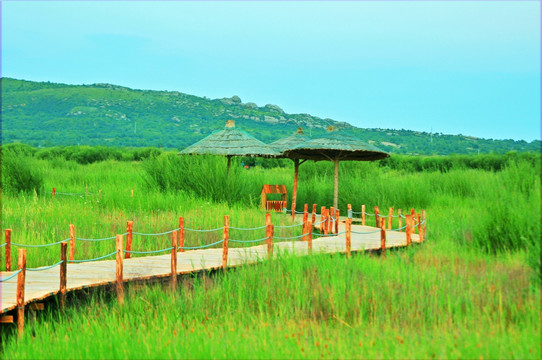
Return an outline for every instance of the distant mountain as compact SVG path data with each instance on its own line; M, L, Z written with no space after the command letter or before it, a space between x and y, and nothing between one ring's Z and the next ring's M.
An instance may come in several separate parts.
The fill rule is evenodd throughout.
M329 124L342 129L389 152L407 154L439 154L444 155L453 153L468 154L515 151L540 151L540 141L527 142L523 141L483 139L460 135L433 134L406 130L378 129L361 129L344 122L339 122L306 114L287 114L279 106L270 104L260 107L253 103L243 103L239 97L212 99L190 95L175 91L161 91L137 90L109 84L72 85L1 78L1 97L2 143L18 142L44 147L59 145L151 146L180 149L192 144L216 130L223 128L226 120L234 119L238 128L245 130L266 143L294 133L298 126L303 127L307 135L316 136L325 132Z

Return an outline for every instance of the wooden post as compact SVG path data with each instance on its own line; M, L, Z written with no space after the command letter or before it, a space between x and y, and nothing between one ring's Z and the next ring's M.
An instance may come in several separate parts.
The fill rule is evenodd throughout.
M423 230L423 241L425 241L426 237L426 215L425 210L422 210L422 220L424 223L422 228Z
M345 226L346 224L346 251L347 257L350 257L351 255L351 226L352 220L351 218L347 218L346 221Z
M227 265L228 251L229 231L229 217L227 214L224 218L223 243L223 247L222 268L226 269Z
M340 211L338 208L335 213L335 234L338 234L339 230L338 232L339 223Z
M398 229L401 229L402 227L402 210L400 209L398 209ZM399 230L397 231L401 231L403 230Z
M377 229L379 226L380 228L380 221L379 210L378 206L375 206L374 210L375 214L375 221Z
M133 228L133 221L127 221L127 230L126 249L127 251L131 251L132 250L132 246ZM125 257L126 259L130 258L130 255L132 255L128 252L126 252Z
M410 215L406 215L405 217L405 221L406 229L405 228L406 236L406 243L408 247L411 243L411 227L410 223L411 217Z
M347 217L349 218L353 218L352 208L351 204L348 204L347 207Z
M184 243L185 239L184 230L184 219L183 217L179 217L179 229L178 248L178 252L184 252Z
M304 204L303 224L303 234L306 234L308 229L308 204ZM307 237L306 235L302 237L303 242L304 241L307 241Z
M5 250L6 270L7 272L11 271L11 234L12 230L10 229L6 229L5 232L5 240L7 244Z
M319 231L324 232L325 222L325 208L323 205L321 208L320 229L321 230Z
M312 209L312 214L311 223L313 223L314 224L316 220L316 212L317 204L313 204Z
M131 197L134 197L134 191L135 190L131 189Z
M334 221L333 219L335 216L335 209L334 207L330 207L329 218L330 221L328 223L328 233L331 234L333 233L334 226L332 225L334 224L333 221Z
M362 205L361 210L361 216L362 226L365 226L366 225L365 210L365 205Z
M17 312L17 324L18 334L19 338L22 337L24 329L24 308L25 286L26 258L26 249L19 249L18 254L18 269L21 270L18 275L17 282L16 296Z
M383 218L381 218L381 252L382 256L385 256L386 248L386 228L385 219Z
M54 186L52 189L52 197L54 198L56 193L56 189Z
M175 291L177 286L177 260L178 232L173 230L172 235L172 241L171 262L171 277L170 284L173 291Z
M388 229L390 230L392 229L393 217L393 207L391 207L389 208L388 221Z
M60 295L60 308L64 308L65 304L66 287L67 279L67 242L63 242L59 245L61 245L61 249L60 259L62 262L60 265L60 287L59 291Z
M99 198L101 198L101 191L103 190L99 189Z
M325 212L324 219L324 223L322 224L324 227L324 235L327 235L329 228L328 224L329 222L329 211L328 209L324 209L324 214Z
M312 236L313 229L313 225L312 221L309 221L308 226L308 250L309 254L312 254L312 246L313 234Z
M71 224L69 226L70 245L70 260L74 260L75 241L75 233L74 226L75 225Z
M272 255L273 251L273 238L274 228L271 222L271 215L270 213L266 213L266 233L267 241L266 239L267 247L267 256L268 260Z
M421 221L421 217L419 213L417 213L418 230L419 238L419 242L423 242L423 235Z
M120 305L123 305L124 301L123 273L123 235L116 235L116 248L117 252L116 257L116 284L117 298Z
M414 234L415 232L415 217L416 217L415 213L415 209L413 208L411 208L411 213L410 211L411 219L411 225L413 228L411 232L411 234Z

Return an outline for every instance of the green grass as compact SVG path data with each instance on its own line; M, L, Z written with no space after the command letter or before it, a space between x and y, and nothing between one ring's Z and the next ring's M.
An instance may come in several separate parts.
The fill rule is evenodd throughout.
M374 163L341 163L339 207L343 210L349 202L357 212L364 203L370 213L376 205L387 215L389 207L427 211L428 240L423 246L390 253L385 259L361 253L348 260L344 256L282 257L276 260L221 273L183 278L175 295L161 284L129 288L125 306L120 307L111 293L102 290L84 299L74 299L63 315L53 307L34 322L29 322L21 340L2 331L2 353L7 358L360 358L540 358L540 164L519 159L498 171L467 169L419 172L381 167ZM242 170L234 165L230 178L225 178L225 159L216 158L179 159L163 153L160 159L144 163L108 161L85 165L58 159L32 159L33 169L43 176L45 192L37 193L4 194L2 204L2 228L13 228L13 242L43 244L67 238L70 223L75 224L77 237L100 238L125 232L127 220L134 220L134 231L155 233L177 228L179 215L184 217L186 227L208 229L222 226L223 216L229 214L232 227L253 227L263 225L266 213L258 208L261 184L285 184L291 192L294 167ZM326 162L301 165L298 204L332 204L332 165ZM91 258L114 251L113 241L98 243L77 242L76 258ZM59 247L42 249L28 249L27 260L30 267L58 262ZM170 246L168 236L153 238L134 237L134 250L149 250ZM186 245L213 243L220 235L188 234ZM100 188L103 196L77 197L45 194L54 186L59 192L96 194ZM264 237L264 231L230 233L232 238L249 239ZM273 213L274 224L291 224L290 217ZM165 188L152 181L152 174L161 175ZM301 229L283 231L279 236L298 235Z

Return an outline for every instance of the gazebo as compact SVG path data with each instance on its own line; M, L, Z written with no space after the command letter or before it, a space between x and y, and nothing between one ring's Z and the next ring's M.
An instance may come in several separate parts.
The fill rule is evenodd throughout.
M334 207L338 209L338 177L339 161L371 161L383 159L389 157L390 155L376 147L366 143L352 136L340 132L330 125L327 134L318 138L314 138L283 152L283 156L295 159L305 159L318 161L323 160L333 161L335 165L334 178Z
M235 122L232 120L228 120L223 130L216 131L199 141L179 152L179 154L203 154L227 156L227 172L229 173L231 162L231 157L236 156L276 157L281 155L280 153L246 132L235 128Z

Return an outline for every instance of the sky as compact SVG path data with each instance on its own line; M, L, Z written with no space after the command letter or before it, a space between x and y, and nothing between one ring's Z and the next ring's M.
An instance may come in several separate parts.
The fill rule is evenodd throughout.
M363 128L388 128L474 136L485 138L524 140L540 139L540 3L536 1L403 1L286 2L268 1L249 2L127 1L110 2L100 1L5 1L1 2L1 73L3 77L74 84L110 83L137 89L170 90L211 98L238 96L245 102L278 105L288 113L305 113L348 123Z

